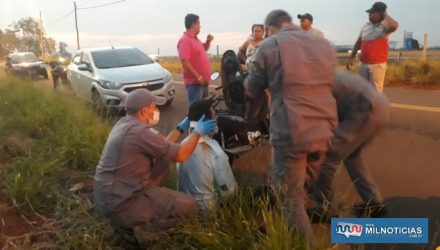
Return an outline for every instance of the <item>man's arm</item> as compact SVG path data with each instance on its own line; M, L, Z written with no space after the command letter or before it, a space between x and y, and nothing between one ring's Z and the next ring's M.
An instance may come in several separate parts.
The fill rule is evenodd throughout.
M174 129L168 134L169 135L165 138L169 141L174 143L179 139L182 134L179 130L175 129Z
M398 26L398 25L397 21L396 21L385 12L384 15L384 19L381 23L384 27L384 32L389 34L397 30Z
M176 142L182 134L188 131L190 123L188 117L185 117L182 121L177 124L176 128L171 131L166 138L168 141L172 142Z
M349 70L353 67L354 59L356 55L358 50L361 48L361 36L359 36L353 47L353 49L350 56L348 61L346 65L346 68Z
M257 51L254 58L251 63L248 76L245 80L244 84L246 95L251 98L256 98L261 96L264 92L268 85L267 81L266 72L267 71L265 63L264 55L267 48L265 45L261 45Z
M195 132L193 133L192 133L181 143L175 160L178 162L183 162L192 154L195 149L200 138L200 134Z
M250 42L250 40L246 40L239 48L238 51L238 55L243 57L243 59L246 55L246 50Z
M201 135L208 135L213 133L216 126L216 122L215 120L211 120L205 121L205 115L202 115L202 116L197 123L194 129L194 132L189 135L180 145L181 145L177 153L177 155L175 159L177 162L184 162L192 153L195 149L199 140Z
M198 83L202 84L206 84L207 82L207 80L203 78L203 76L197 72L189 61L184 59L181 59L182 66L186 69L190 71L196 79Z
M226 197L231 194L236 190L237 186L233 173L226 156L223 156L227 159L217 160L219 161L214 161L214 157L213 160L212 165L213 163L214 178L215 184L216 184L219 191L220 196L222 197ZM218 158L222 157L219 154Z
M212 40L214 39L212 35L210 34L208 34L207 37L206 42L203 44L204 46L206 52L209 48Z

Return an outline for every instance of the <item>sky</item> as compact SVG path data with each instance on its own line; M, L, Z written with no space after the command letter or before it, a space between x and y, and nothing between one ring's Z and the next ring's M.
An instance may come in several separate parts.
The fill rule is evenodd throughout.
M200 40L204 41L208 32L214 36L209 53L216 54L218 45L220 54L230 48L236 50L243 43L250 33L251 26L255 23L263 23L266 15L273 9L284 9L292 16L295 24L299 24L296 14L310 12L314 18L314 27L323 31L327 39L336 45L352 45L358 37L361 26L369 20L365 10L371 7L375 0L184 0L124 0L76 0L77 7L90 9L78 9L78 21L80 44L81 48L126 45L134 46L149 54L157 54L159 50L161 56L177 56L176 44L185 30L184 21L185 14L192 13L200 15L201 27ZM58 42L62 41L67 43L69 52L77 51L75 23L73 11L74 5L72 0L0 0L0 29L5 30L13 22L29 16L38 19L41 12L44 29L47 35ZM440 23L440 0L387 0L389 15L399 22L399 29L390 36L390 41L398 41L398 47L402 46L404 31L413 32L413 37L423 44L424 33L428 33L428 46L440 46L440 33L438 27ZM117 3L101 7L91 8L113 2Z

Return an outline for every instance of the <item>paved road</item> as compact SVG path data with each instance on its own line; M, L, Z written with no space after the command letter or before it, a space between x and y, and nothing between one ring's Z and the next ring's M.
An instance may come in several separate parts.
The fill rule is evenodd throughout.
M393 106L391 116L391 121L377 136L367 148L363 158L370 166L377 183L386 199L389 210L388 217L430 217L431 242L435 236L440 246L440 90L419 90L396 87L384 89ZM234 164L235 173L242 182L253 184L265 181L267 170L270 160L270 149L262 147L244 155ZM335 181L336 203L341 204L347 208L353 203L361 201L342 167ZM186 105L184 89L178 83L176 102L170 107L163 110L163 117L173 124L167 127L171 129L177 121L180 114L184 113ZM396 249L412 249L416 246L406 245L399 245ZM390 246L377 246L371 245L367 248L376 249L386 249Z
M367 148L363 158L370 166L374 176L386 200L389 210L388 217L430 217L430 241L436 240L440 243L440 90L418 90L403 88L386 88L385 93L393 104L391 122L384 128ZM233 167L236 174L241 183L246 184L265 181L270 157L270 149L266 147L261 147L244 155L237 160ZM161 109L161 119L158 129L164 132L170 131L185 114L187 106L184 89L179 76L176 75L176 97L174 103ZM353 203L360 200L343 169L340 170L335 182L336 198L335 202L347 208ZM35 84L51 86L49 81L40 80ZM387 249L388 246L377 246L371 245L367 248L378 249ZM400 246L396 249L414 249L412 245ZM0 67L0 76L3 71Z

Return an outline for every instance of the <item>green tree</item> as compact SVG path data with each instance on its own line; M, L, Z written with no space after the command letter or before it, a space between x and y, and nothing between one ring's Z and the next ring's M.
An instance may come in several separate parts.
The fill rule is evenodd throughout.
M14 31L7 29L4 31L0 32L0 57L4 57L8 55L8 54L17 50L19 50L20 46L20 40L16 35L15 31Z
M19 30L21 34L20 41L18 50L23 51L29 51L33 52L38 55L42 54L40 43L40 34L44 35L43 36L43 46L45 51L48 55L52 55L56 53L56 43L54 39L46 36L44 30L40 32L41 30L39 22L31 17L26 17L28 18L23 18L18 21L12 23L11 28L12 26L15 30Z

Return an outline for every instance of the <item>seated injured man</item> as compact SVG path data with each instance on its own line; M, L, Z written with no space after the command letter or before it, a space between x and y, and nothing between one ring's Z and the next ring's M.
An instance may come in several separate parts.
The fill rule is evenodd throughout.
M212 135L202 136L199 140L195 150L187 160L177 165L178 190L194 197L198 202L200 209L205 211L210 208L214 207L218 197L226 197L232 194L238 188L235 180L226 154L216 140L212 139ZM189 107L188 118L190 121L190 130L192 130L201 116L205 114L206 120L214 119L215 112L211 107L211 100L202 100L194 103Z

